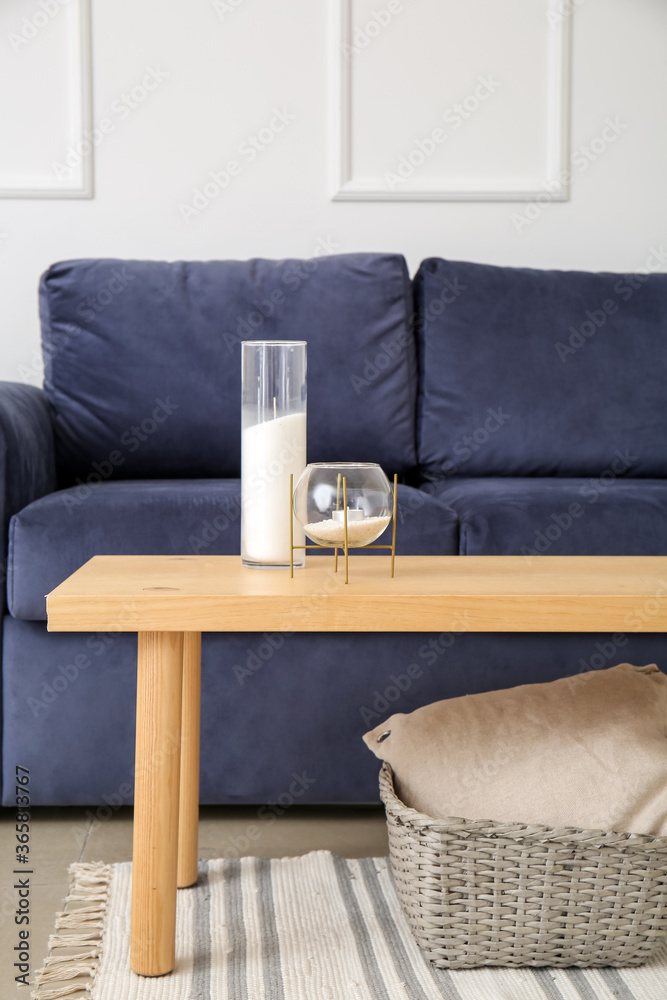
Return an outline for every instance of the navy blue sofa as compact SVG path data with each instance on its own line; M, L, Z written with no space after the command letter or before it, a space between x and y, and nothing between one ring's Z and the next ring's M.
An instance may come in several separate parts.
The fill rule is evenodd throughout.
M2 637L4 804L13 803L15 765L29 767L34 804L120 804L132 798L136 637L130 634L47 634L44 595L89 558L97 553L230 554L239 553L240 476L240 342L249 338L304 339L309 343L308 460L378 460L389 474L399 473L398 552L424 554L667 554L667 276L595 274L503 268L431 259L423 262L412 282L401 255L352 254L306 260L190 263L84 260L54 264L41 279L40 299L45 375L43 390L12 383L0 384L0 498L7 595ZM206 635L203 642L202 802L289 804L298 785L300 802L363 802L377 800L377 765L359 738L385 715L450 696L548 679L624 661L665 663L667 639L657 634L458 634Z

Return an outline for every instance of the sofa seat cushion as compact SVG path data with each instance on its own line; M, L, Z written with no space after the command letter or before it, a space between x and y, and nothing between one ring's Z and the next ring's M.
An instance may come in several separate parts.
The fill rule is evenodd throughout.
M45 595L95 554L182 554L231 555L240 553L240 480L127 480L73 488L52 493L27 506L10 521L10 543L8 565L8 605L13 617L30 620L46 620ZM397 551L402 554L456 554L458 547L458 522L455 514L442 502L410 487L399 485L397 528Z
M439 484L430 484L435 494L458 514L460 528L460 553L470 555L667 555L667 480L627 480L616 478L611 474L593 478L488 478L452 480Z
M415 278L420 367L420 394L418 416L418 453L423 475L431 480L451 476L585 476L598 474L612 465L618 451L629 449L635 458L626 474L639 477L667 476L667 408L664 403L667 374L667 273L625 275L501 267L434 259L423 261Z
M73 477L87 478L100 464L112 462L115 478L233 477L240 475L241 347L242 340L305 340L308 344L308 452L310 461L373 461L400 475L416 465L416 347L410 320L412 310L411 286L405 260L398 254L359 253L319 257L311 260L179 262L84 260L56 263L41 277L40 300L46 393L53 410L58 462Z

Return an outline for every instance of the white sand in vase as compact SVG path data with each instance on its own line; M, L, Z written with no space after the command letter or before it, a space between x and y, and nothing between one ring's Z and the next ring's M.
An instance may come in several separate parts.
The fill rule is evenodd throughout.
M353 546L364 545L370 543L384 531L391 520L390 516L375 516L366 518L362 520L348 521L348 545ZM331 519L326 519L321 521L309 523L303 526L304 532L312 539L323 544L344 546L344 522Z

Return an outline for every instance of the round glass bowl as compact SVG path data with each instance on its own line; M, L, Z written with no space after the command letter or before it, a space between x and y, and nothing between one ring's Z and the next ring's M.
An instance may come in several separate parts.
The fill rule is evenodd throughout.
M344 508L344 492L347 504L347 534L349 547L365 546L375 541L385 530L391 521L392 493L388 479L379 465L372 463L314 463L307 466L296 484L293 500L294 514L309 539L318 544L329 547L344 547L345 539Z

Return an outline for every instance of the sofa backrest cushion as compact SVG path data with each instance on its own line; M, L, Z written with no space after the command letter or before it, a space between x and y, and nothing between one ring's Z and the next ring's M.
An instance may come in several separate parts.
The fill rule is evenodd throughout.
M544 271L455 262L434 258L422 262L415 280L420 376L418 411L418 458L426 478L437 479L448 476L526 475L597 476L602 474L659 477L667 476L667 275Z
M53 409L58 463L71 475L87 480L121 478L238 476L240 471L241 341L257 339L307 340L308 344L308 461L377 461L393 474L415 467L416 352L410 320L412 312L411 286L404 258L391 254L347 254L305 260L180 262L81 260L56 263L41 277L40 298L46 393Z

